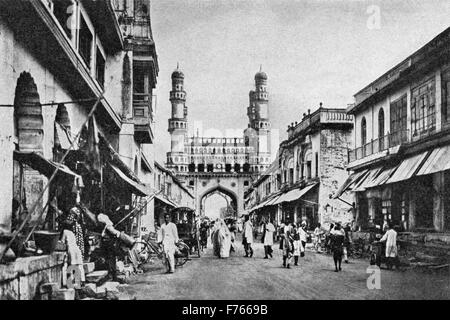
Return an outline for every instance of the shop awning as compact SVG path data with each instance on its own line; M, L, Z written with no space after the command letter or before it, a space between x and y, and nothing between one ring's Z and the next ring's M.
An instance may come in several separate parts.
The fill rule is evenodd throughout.
M386 182L391 176L394 173L398 166L393 166L395 167L391 167L383 168L379 174L370 181L366 182L364 186L366 189L376 187L385 184Z
M13 154L13 159L27 165L33 169L39 172L44 175L49 179L57 168L59 169L56 175L59 178L72 179L70 180L77 179L80 181L80 185L82 185L82 177L71 170L66 166L44 158L41 154L34 152L27 152L19 151L15 150Z
M177 208L178 208L178 205L171 201L165 198L161 195L156 195L155 198L156 199L172 207Z
M422 166L416 175L426 175L442 171L449 170L450 168L450 145L446 146L440 147L433 150L428 158Z
M273 204L277 204L285 202L290 202L299 199L315 186L317 185L317 183L306 187L302 189L297 188L286 193L279 197Z
M275 195L277 196L273 196L268 199L267 199L258 205L251 209L250 210L250 211L254 211L262 208L265 207L272 205L274 205L276 200L282 195Z
M368 185L371 185L373 182L378 176L383 169L382 167L377 167L379 168L372 169L356 184L355 185L352 189L352 191L357 192L361 192L366 190Z
M340 197L345 191L350 190L351 190L352 186L356 186L354 185L359 182L361 178L365 176L365 174L369 171L366 169L361 171L357 172L351 174L347 179L335 193L332 198L335 199Z
M137 195L142 196L147 196L153 193L144 185L134 181L128 177L119 169L115 166L111 164L109 164L109 165L117 175L120 179L122 179L125 183L129 187L131 191Z
M405 159L398 167L398 168L386 182L385 184L398 182L410 179L416 172L425 159L429 152L427 151Z

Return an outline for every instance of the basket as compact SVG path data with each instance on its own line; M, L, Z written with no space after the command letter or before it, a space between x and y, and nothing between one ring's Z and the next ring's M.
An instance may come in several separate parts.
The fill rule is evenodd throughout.
M50 254L54 252L58 242L60 234L58 232L48 231L40 230L42 231L36 231L33 233L35 241L37 247L47 254Z

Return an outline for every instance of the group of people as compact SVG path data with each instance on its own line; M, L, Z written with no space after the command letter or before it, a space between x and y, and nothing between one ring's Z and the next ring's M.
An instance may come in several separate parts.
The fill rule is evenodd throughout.
M283 267L289 268L293 257L294 259L294 265L298 267L299 257L305 257L305 250L308 236L306 228L308 226L304 220L301 224L290 223L286 225L282 220L280 228L280 248L283 254Z
M306 220L298 224L292 223L285 224L282 220L279 230L280 242L280 248L282 252L282 263L284 268L290 268L293 258L295 267L299 265L299 258L305 256L305 251L308 238L307 225ZM232 251L236 251L235 242L237 228L235 222L226 223L223 219L218 219L209 226L203 225L200 231L202 240L210 229L214 255L220 258L227 258ZM342 260L348 263L348 253L351 243L351 226L348 224L343 228L340 223L331 224L325 240L332 254L335 268L335 272L342 271ZM162 235L162 242L168 263L168 272L174 272L174 256L178 239L178 235L176 225L170 222L170 215L165 216L165 224L161 227ZM261 225L262 235L262 242L264 245L264 259L273 258L273 254L274 236L276 229L270 218L263 220ZM395 263L397 256L397 242L396 244L397 232L393 229L391 222L387 226L387 231L379 241L386 242L385 254L387 259L388 265ZM252 246L254 242L254 227L249 215L246 215L243 227L242 242L245 253L245 257L252 257L254 253ZM320 249L322 236L325 232L321 228L319 223L314 232L315 239L314 246L318 252Z

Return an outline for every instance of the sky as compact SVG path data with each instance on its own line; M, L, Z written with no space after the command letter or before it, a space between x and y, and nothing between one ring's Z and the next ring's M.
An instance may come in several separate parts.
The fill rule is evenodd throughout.
M158 55L159 73L157 86L154 92L157 96L155 139L156 160L165 164L165 156L170 147L170 137L166 129L171 111L169 92L171 88L171 75L178 63L185 76L185 89L187 93L188 118L191 126L201 120L203 128L224 132L228 129L246 129L247 123L248 92L254 87L254 76L261 66L268 75L268 90L270 94L270 116L274 130L279 130L281 139L285 138L288 124L301 120L303 112L314 111L322 101L324 107L343 108L354 102L353 95L425 44L449 26L450 1L445 0L205 0L151 0L152 29Z

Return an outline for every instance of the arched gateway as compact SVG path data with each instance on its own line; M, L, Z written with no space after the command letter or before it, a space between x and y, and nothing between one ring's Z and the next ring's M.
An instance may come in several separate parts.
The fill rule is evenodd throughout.
M205 215L203 202L210 195L214 193L221 193L232 199L232 205L236 218L244 212L244 193L251 185L254 178L268 168L272 162L271 149L271 125L269 119L267 80L267 74L261 70L255 75L255 90L251 90L249 94L249 106L246 111L249 121L248 128L244 130L242 137L205 137L197 135L188 136L188 109L186 105L186 92L184 88L184 74L177 68L172 74L172 90L169 95L172 107L172 114L168 124L168 130L171 136L171 149L167 156L167 167L175 172L177 176L187 187L191 187L196 198L196 209L201 215Z

